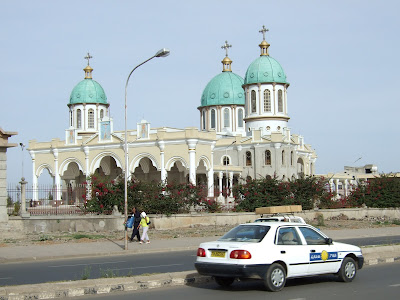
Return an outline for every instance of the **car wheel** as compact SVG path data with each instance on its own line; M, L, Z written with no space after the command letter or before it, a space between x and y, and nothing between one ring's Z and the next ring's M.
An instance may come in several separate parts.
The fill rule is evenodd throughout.
M357 271L357 265L353 258L349 257L345 257L343 261L340 269L338 273L339 279L344 282L350 282L355 278Z
M215 277L215 280L217 284L223 287L229 287L233 282L235 278L227 277Z
M265 277L265 285L268 291L276 292L282 290L285 285L286 281L286 273L284 268L280 264L276 263L274 263L269 267Z

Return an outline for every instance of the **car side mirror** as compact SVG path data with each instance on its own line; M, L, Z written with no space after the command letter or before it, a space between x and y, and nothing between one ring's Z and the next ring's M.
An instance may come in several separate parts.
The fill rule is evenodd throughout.
M331 245L333 242L332 238L325 238L325 243L329 245Z

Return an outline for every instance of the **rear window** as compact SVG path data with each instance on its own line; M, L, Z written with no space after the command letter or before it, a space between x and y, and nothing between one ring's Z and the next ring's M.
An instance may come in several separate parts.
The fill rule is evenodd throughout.
M244 225L243 225L239 225L231 230L218 240L221 241L225 241L248 242L252 242L256 243L261 241L265 236L271 227L269 226Z

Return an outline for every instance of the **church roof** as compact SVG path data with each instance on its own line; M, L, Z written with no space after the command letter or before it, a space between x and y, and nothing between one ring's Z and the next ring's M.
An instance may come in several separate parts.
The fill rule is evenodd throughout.
M229 105L233 104L240 105L245 105L245 101L244 92L242 87L243 83L243 79L238 75L232 72L231 66L232 60L228 56L228 49L233 45L229 45L227 40L221 48L226 50L226 54L225 58L221 62L223 65L223 69L222 73L212 78L205 88L202 94L201 101L201 107L207 106L224 105Z
M86 78L78 83L74 88L71 93L70 98L70 104L91 103L96 103L107 104L107 98L103 89L99 83L94 80L90 78Z
M269 30L264 27L259 32L263 34L263 41L259 45L261 52L260 57L253 61L248 68L245 76L244 83L245 85L249 84L260 83L286 83L286 76L281 66L278 61L273 58L269 56L268 49L270 45L265 39L265 33Z
M201 107L207 106L236 104L239 105L245 105L245 101L244 92L242 87L243 83L243 79L238 75L232 72L222 72L213 78L207 85L204 90L202 94L201 101Z
M271 57L270 56L262 55L251 63L247 70L244 81L244 84L249 84L270 82L283 83L287 83L285 74L281 66L278 61Z
M78 83L71 92L69 104L94 103L107 104L107 98L103 89L99 83L92 79L92 73L93 69L89 65L89 60L93 57L88 53L86 57L84 58L88 60L88 65L83 69L85 72L85 79Z

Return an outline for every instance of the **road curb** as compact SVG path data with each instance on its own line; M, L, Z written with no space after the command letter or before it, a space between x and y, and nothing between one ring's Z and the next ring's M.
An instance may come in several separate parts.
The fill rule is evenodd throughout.
M160 288L170 286L190 285L210 282L212 277L199 275L196 271L188 271L184 272L168 273L145 276L128 277L118 278L106 278L87 280L51 283L47 283L32 285L8 286L0 288L0 300L41 299L49 299L71 297L100 294L106 294L115 292L134 291L138 290Z

